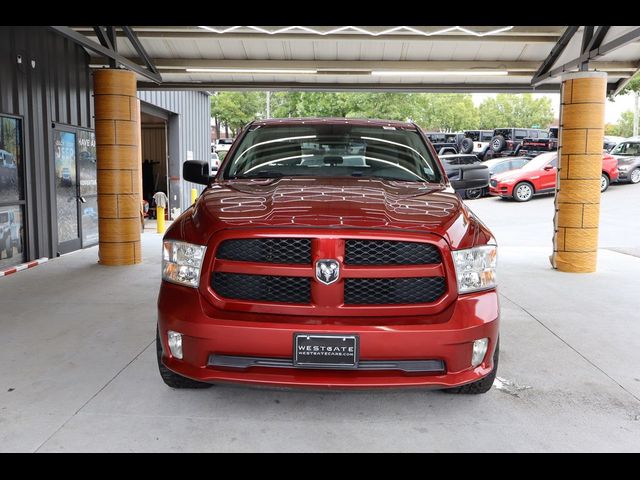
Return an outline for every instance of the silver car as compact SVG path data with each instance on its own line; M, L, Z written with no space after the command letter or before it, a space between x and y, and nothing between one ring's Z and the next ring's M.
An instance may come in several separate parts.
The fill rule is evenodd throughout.
M635 184L640 183L640 138L634 137L623 141L617 144L610 154L614 156L617 160L619 173L618 182L629 182Z

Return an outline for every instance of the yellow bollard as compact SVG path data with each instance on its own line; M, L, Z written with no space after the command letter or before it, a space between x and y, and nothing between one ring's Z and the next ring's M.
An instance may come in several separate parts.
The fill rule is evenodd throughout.
M191 202L192 204L196 202L198 196L198 192L197 189L193 188L191 190Z
M157 207L156 209L157 225L157 233L164 233L165 229L165 208L161 207Z

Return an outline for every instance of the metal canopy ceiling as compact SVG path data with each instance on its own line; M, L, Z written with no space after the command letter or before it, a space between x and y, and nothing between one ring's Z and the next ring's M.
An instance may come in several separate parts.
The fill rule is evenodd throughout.
M52 27L87 47L95 68L121 62L125 67L138 66L139 89L260 90L332 90L474 92L541 92L558 91L561 72L587 68L608 72L609 92L619 89L640 69L640 29L636 26L586 27L544 26L351 26L191 26L148 26L116 27L114 39L117 62L104 51L110 45L102 27ZM93 42L104 50L90 47Z

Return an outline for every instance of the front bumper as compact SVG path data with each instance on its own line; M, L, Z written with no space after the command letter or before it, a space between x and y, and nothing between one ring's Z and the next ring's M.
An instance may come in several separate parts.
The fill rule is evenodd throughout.
M162 282L158 305L158 325L164 351L162 361L171 370L181 375L203 382L226 382L283 386L355 388L428 386L436 388L454 387L475 381L489 374L493 368L493 354L498 337L499 317L498 297L495 290L461 296L452 305L449 319L440 323L396 324L376 324L376 318L349 318L342 322L333 318L332 324L322 324L315 318L283 316L282 323L228 319L205 314L199 291ZM290 360L293 354L293 333L316 333L357 334L360 338L360 360L373 362L387 360L403 361L412 360L441 360L445 366L445 372L428 373L393 370L335 370L256 366L244 368L209 366L209 359L212 354L239 357L253 357ZM166 338L167 329L183 333L183 359L179 360L170 356ZM473 340L489 337L489 346L483 362L475 369L470 366Z
M495 186L489 186L489 194L495 196L507 197L511 197L513 192L513 188L515 184L498 184Z

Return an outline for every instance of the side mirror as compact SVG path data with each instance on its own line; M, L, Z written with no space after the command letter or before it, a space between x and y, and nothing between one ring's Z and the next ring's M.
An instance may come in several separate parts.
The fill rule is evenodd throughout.
M490 179L490 175L488 167L486 165L478 164L473 164L469 165L463 165L451 170L448 175L453 176L459 172L458 178L450 181L451 185L454 190L461 190L474 189L488 187Z
M205 161L195 160L184 161L183 168L183 177L186 181L207 186L210 182L210 170L209 163Z

